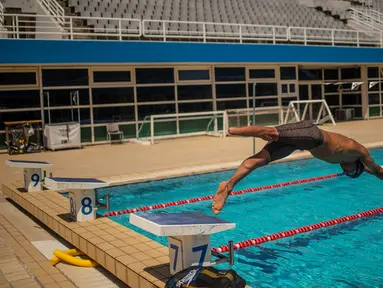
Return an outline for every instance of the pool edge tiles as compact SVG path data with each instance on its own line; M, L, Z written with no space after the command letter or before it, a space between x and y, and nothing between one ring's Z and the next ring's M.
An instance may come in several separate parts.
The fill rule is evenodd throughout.
M52 190L46 190L35 192L22 192L22 181L17 181L2 185L2 190L4 194L44 224L48 228L78 249L82 251L123 282L133 288L141 288L164 287L166 280L169 276L169 259L167 249L168 248L110 219L102 217L91 221L83 222L71 222L68 217L68 213L69 199Z

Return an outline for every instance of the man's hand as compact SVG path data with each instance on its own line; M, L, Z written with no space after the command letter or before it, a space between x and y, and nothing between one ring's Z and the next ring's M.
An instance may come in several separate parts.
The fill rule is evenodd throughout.
M380 179L383 180L383 168L375 163L375 162L369 153L369 151L365 148L363 146L362 152L361 150L362 154L361 160L365 166L365 168L366 172L370 174L375 176Z

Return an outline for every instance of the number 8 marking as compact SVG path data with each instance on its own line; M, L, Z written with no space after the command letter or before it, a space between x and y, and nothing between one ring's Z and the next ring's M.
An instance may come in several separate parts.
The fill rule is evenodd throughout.
M84 215L88 215L91 214L93 209L91 205L92 203L92 201L90 197L87 197L83 198L81 202L82 206L82 209L81 210ZM88 208L88 210L86 213L86 208ZM84 203L87 201L89 203Z
M31 179L34 183L35 181L34 186L35 188L38 184L40 180L40 176L37 174L33 174L31 177Z
M71 196L70 201L70 210L72 215L75 216L75 210L73 198Z

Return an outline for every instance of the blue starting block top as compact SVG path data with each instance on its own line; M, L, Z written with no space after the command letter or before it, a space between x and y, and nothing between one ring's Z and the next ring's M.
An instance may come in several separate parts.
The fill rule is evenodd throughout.
M208 216L200 213L139 213L130 215L130 223L140 228L159 236L207 235L235 228L235 224L212 216Z
M78 189L82 190L95 189L103 187L109 186L109 183L103 181L98 179L92 178L73 178L55 177L49 178L51 177L47 177L46 179L45 177L45 182L44 186L48 188L49 189L55 190L70 189Z
M6 165L10 167L23 168L44 168L51 167L52 165L52 164L48 162L38 161L17 160L6 160Z

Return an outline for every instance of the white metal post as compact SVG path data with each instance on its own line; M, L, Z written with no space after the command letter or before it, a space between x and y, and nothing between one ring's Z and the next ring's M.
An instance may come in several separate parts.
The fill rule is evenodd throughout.
M150 121L151 137L151 144L154 144L154 120L153 116L151 116Z
M73 40L74 39L73 30L73 17L70 17L70 39Z
M164 21L162 26L163 30L163 39L165 43L166 41L166 26Z
M122 38L122 22L120 18L119 20L119 39L121 42Z
M242 43L242 25L240 25L239 28L240 39L240 43Z
M206 42L206 23L203 23L203 42Z

